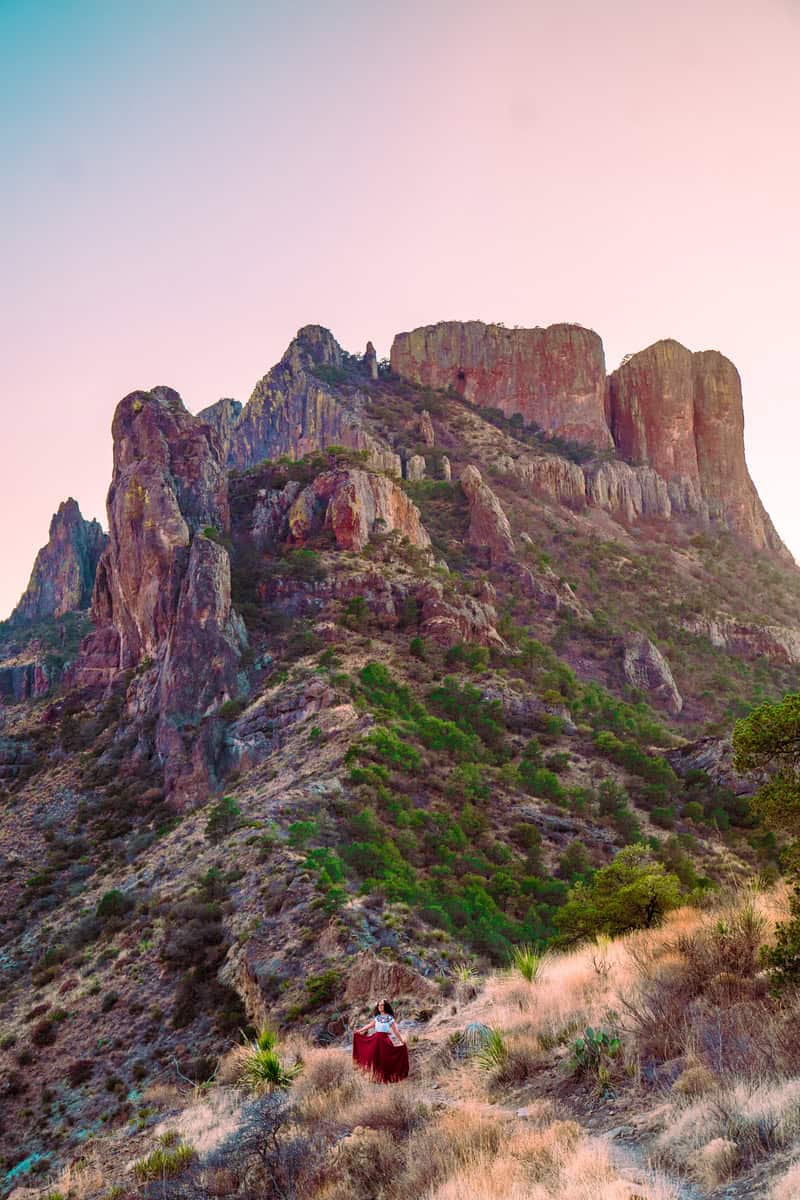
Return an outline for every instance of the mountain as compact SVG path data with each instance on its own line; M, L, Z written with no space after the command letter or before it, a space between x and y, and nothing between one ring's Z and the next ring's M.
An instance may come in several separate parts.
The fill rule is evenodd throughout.
M396 337L389 362L345 352L326 329L306 326L244 404L226 398L194 417L168 386L129 393L115 411L107 537L69 501L60 507L24 598L0 631L0 965L4 1069L1 1141L6 1189L78 1156L87 1139L112 1130L123 1145L155 1122L143 1092L169 1078L205 1079L240 1029L265 1023L334 1045L377 990L404 997L422 1027L446 1000L455 966L469 959L479 971L505 962L512 946L562 937L567 908L626 845L639 848L685 900L704 901L735 879L777 880L779 848L749 809L754 784L733 771L728 740L733 721L759 702L798 689L800 574L765 512L746 469L739 374L723 356L660 341L607 374L599 335L574 325L528 330L450 321Z

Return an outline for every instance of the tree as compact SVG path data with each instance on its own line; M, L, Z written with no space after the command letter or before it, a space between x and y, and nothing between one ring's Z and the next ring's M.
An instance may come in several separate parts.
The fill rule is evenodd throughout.
M767 773L768 779L759 787L752 804L769 827L794 839L800 838L800 694L787 694L780 703L766 702L755 709L745 718L737 722L733 734L734 766L737 771Z
M768 776L753 797L753 807L770 829L792 839L786 856L786 862L793 880L794 890L790 900L790 919L777 925L774 946L762 949L762 961L772 969L772 981L776 991L800 984L800 693L787 694L780 703L765 702L736 724L733 735L734 767L740 771L756 771Z
M600 934L615 936L640 928L651 928L659 924L667 912L681 904L681 885L675 874L667 873L663 864L654 861L646 847L634 845L622 849L611 863L597 871L589 884L578 882L570 889L567 902L555 917L560 942L568 944Z

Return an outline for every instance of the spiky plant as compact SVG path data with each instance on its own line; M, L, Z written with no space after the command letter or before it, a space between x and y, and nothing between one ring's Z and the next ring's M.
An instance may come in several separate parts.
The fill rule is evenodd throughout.
M255 1039L246 1040L246 1055L240 1077L242 1082L255 1094L288 1089L302 1069L302 1064L297 1062L289 1066L284 1066L276 1048L277 1044L277 1034L265 1026L257 1035Z
M496 1030L491 1029L483 1045L476 1055L476 1063L485 1070L493 1070L504 1066L508 1059L508 1047L500 1032Z
M535 946L529 943L524 943L513 947L511 954L511 962L512 968L517 970L527 982L534 983L538 978L544 961L544 957Z

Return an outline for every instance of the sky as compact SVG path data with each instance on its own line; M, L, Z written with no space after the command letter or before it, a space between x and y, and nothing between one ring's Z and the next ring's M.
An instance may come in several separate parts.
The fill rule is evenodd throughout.
M797 291L800 278L800 0L673 0L669 5L613 0L215 0L0 0L0 448L0 618L16 605L58 502L70 495L103 523L111 465L110 424L117 401L134 389L170 384L194 412L224 395L244 400L304 323L323 323L353 352L372 339L382 357L396 332L444 319L478 319L530 326L573 320L602 334L608 366L665 336L695 349L718 348L735 362L743 379L746 451L751 473L781 536L800 558L800 506L795 502L800 411Z

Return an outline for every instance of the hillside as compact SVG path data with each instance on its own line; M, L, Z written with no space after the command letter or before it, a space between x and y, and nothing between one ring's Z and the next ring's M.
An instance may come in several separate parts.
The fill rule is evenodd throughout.
M461 1076L445 1056L451 1021L489 1023L484 1006L506 982L470 982L504 966L515 945L577 945L599 934L584 898L622 848L656 880L657 906L630 915L630 927L655 924L678 903L692 902L687 928L726 890L751 878L776 883L780 848L749 810L754 782L734 774L727 740L734 720L760 701L798 690L800 574L755 495L744 461L738 376L727 359L660 342L607 377L599 337L576 326L527 331L450 323L397 338L390 363L344 353L327 330L307 326L243 406L226 399L194 418L171 388L131 393L116 408L108 538L69 501L58 512L24 598L0 631L0 962L3 1073L0 1154L5 1193L83 1158L135 1158L180 1098L157 1090L209 1079L242 1030L268 1025L301 1042L308 1067L297 1086L311 1123L326 1088L343 1088L342 1106L369 1103L337 1068L348 1031L378 991L401 997L421 1045L412 1098L385 1100L386 1122L413 1140L434 1081L460 1099ZM593 1009L566 1015L560 1030L527 1030L538 1041L513 1078L495 1080L504 1107L564 1099L538 1078L555 1043L614 1009L622 984L603 967ZM577 1147L588 1111L570 1108L570 1128L548 1134L542 1107L538 1151L517 1131L506 1195L535 1196L519 1167L555 1138ZM660 1057L625 1104L651 1109L663 1061L691 1071L697 1047L682 1043ZM481 1152L458 1168L469 1172L498 1136L484 1129L486 1093L474 1112L439 1111L436 1128L460 1121ZM287 1195L340 1196L360 1152L357 1137L334 1174ZM81 1184L83 1195L125 1194L131 1181L114 1173ZM246 1195L245 1183L207 1185L195 1174L180 1195ZM711 1176L693 1168L699 1192L650 1189L644 1196L712 1195ZM726 1013L736 999L704 983L696 995ZM584 1195L555 1174L542 1194ZM625 1063L648 1061L649 1049L630 1041ZM202 1103L241 1105L216 1087ZM522 1036L510 1017L503 1036Z

